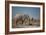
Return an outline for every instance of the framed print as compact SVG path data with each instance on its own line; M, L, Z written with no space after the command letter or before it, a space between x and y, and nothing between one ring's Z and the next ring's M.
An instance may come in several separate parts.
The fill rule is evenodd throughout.
M44 26L45 20L44 22L45 19L45 15L44 17L45 12L44 14L45 8L44 10L45 6L44 3L34 2L29 2L17 1L6 1L5 4L5 34L12 34L25 33L33 33L37 32L35 33L40 32L44 32Z

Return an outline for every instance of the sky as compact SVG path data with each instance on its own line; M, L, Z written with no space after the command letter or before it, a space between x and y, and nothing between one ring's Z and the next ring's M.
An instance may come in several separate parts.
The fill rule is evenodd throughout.
M35 19L40 19L40 8L36 7L19 7L16 6L12 7L12 17L14 17L17 13L22 14L27 14Z

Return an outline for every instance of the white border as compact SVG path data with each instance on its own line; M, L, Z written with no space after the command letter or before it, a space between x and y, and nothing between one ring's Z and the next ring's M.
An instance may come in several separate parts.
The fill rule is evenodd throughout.
M10 32L17 31L22 31L26 30L24 31L29 30L41 30L43 26L42 22L43 20L43 15L42 6L40 5L29 5L17 4L9 4L9 9L10 7L9 14L9 30ZM12 6L16 6L25 7L40 7L40 20L41 18L40 23L40 27L36 28L12 28Z

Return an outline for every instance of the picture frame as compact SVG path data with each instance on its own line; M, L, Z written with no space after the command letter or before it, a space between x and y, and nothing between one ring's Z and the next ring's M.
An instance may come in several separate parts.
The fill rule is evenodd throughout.
M37 33L37 32L44 32L44 29L45 29L45 4L44 3L39 3L39 2L23 2L23 1L5 1L5 34L20 34L20 33ZM41 29L39 28L39 30L33 30L34 28L33 28L31 30L27 28L22 28L22 31L21 28L20 29L19 28L17 29L15 28L14 31L12 29L10 30L10 28L11 26L10 26L10 17L11 15L10 15L12 11L11 11L11 7L14 7L14 6L20 6L21 7L21 6L25 6L25 7L27 6L27 7L31 7L32 6L32 7L40 7L41 4L41 9L40 10L42 11L40 13L42 13L42 17L41 17L42 19L40 19L41 22L40 24L42 24L42 28ZM16 29L17 31L15 31ZM16 4L14 5L14 4ZM19 4L21 4L19 5ZM37 5L35 6L35 5ZM10 6L12 6L10 7ZM17 4L18 4L18 5ZM33 6L34 5L34 6ZM11 11L11 12L10 12ZM41 16L41 15L40 15ZM12 23L12 22L11 22ZM12 31L11 30L12 30ZM20 30L20 31L19 31Z

